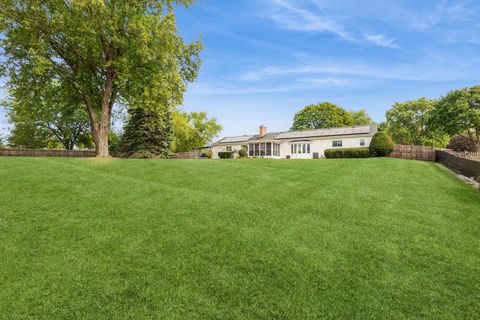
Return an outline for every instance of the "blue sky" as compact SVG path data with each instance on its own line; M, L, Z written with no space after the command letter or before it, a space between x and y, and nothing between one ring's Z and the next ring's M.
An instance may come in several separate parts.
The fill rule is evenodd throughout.
M330 101L349 110L366 109L376 122L384 120L384 112L395 102L423 97L438 97L452 89L479 84L480 64L480 1L384 0L354 1L330 0L202 0L187 10L178 10L178 24L182 34L189 41L201 37L205 47L202 53L203 64L198 81L190 85L182 108L188 111L205 111L216 118L224 127L222 136L257 132L259 124L265 124L269 131L288 130L296 111L309 104L325 101Z

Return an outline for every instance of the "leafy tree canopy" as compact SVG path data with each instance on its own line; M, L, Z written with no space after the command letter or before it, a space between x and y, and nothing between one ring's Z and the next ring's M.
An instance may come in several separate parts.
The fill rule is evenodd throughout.
M194 0L78 0L74 1L54 0L1 0L0 5L0 43L6 58L2 66L9 79L8 85L31 88L45 79L54 79L61 83L63 89L75 95L83 102L83 106L88 112L92 136L96 146L98 156L108 156L108 139L113 106L119 103L132 107L142 107L147 109L170 108L181 103L187 82L192 81L196 78L200 65L199 54L202 45L198 42L187 44L178 36L174 11L176 5L190 6Z
M444 147L448 142L449 137L440 130L434 128L431 124L432 113L436 107L438 101L425 98L421 98L417 100L407 101L402 103L396 102L391 109L386 112L386 130L392 137L395 143L402 144L424 145L433 146Z
M364 109L362 109L356 112L351 112L353 119L353 124L356 126L360 126L367 125L375 123Z
M72 95L70 91L63 89L60 83L53 81L39 83L31 88L11 85L9 92L10 99L6 102L8 119L14 126L10 139L14 145L28 147L41 148L47 146L49 140L57 140L64 149L71 150L89 137L89 121L86 109L82 107L82 103L76 95Z
M222 129L222 126L218 124L215 118L208 118L206 112L194 112L188 113L184 111L175 111L173 114L173 127L174 135L173 148L174 152L181 152L194 150L199 147L204 146L210 143L214 137L218 135Z
M42 149L48 147L48 142L51 136L49 132L46 129L35 126L34 122L28 121L30 122L20 122L15 125L12 129L8 138L8 144L12 147L17 148L38 149Z
M447 95L440 100L437 107L432 114L432 125L442 128L447 133L451 135L462 135L467 137L477 145L480 145L480 86L475 86L473 87L450 91Z
M324 102L317 104L308 106L296 113L291 130L301 130L316 129L334 127L352 126L354 123L353 114L340 107L328 102Z

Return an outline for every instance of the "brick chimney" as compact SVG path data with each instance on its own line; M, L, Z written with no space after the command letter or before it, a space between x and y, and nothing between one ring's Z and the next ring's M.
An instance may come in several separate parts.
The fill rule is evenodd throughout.
M263 125L261 125L259 129L259 136L262 137L266 135L266 127Z

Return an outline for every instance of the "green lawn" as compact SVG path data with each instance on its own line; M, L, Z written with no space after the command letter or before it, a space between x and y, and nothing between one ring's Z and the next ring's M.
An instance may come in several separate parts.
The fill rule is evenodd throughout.
M394 159L324 160L208 160L174 161L20 158L0 157L0 317L10 319L376 319L424 318L429 319L478 319L480 315L480 193L435 164Z

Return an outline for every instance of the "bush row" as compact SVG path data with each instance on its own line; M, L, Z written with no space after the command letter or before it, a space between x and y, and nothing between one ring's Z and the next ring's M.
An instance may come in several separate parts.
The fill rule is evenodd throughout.
M365 147L361 148L343 148L327 149L324 153L326 158L368 158L371 154L370 149Z
M234 157L234 153L231 151L225 151L221 152L218 152L218 155L220 159L232 159Z

